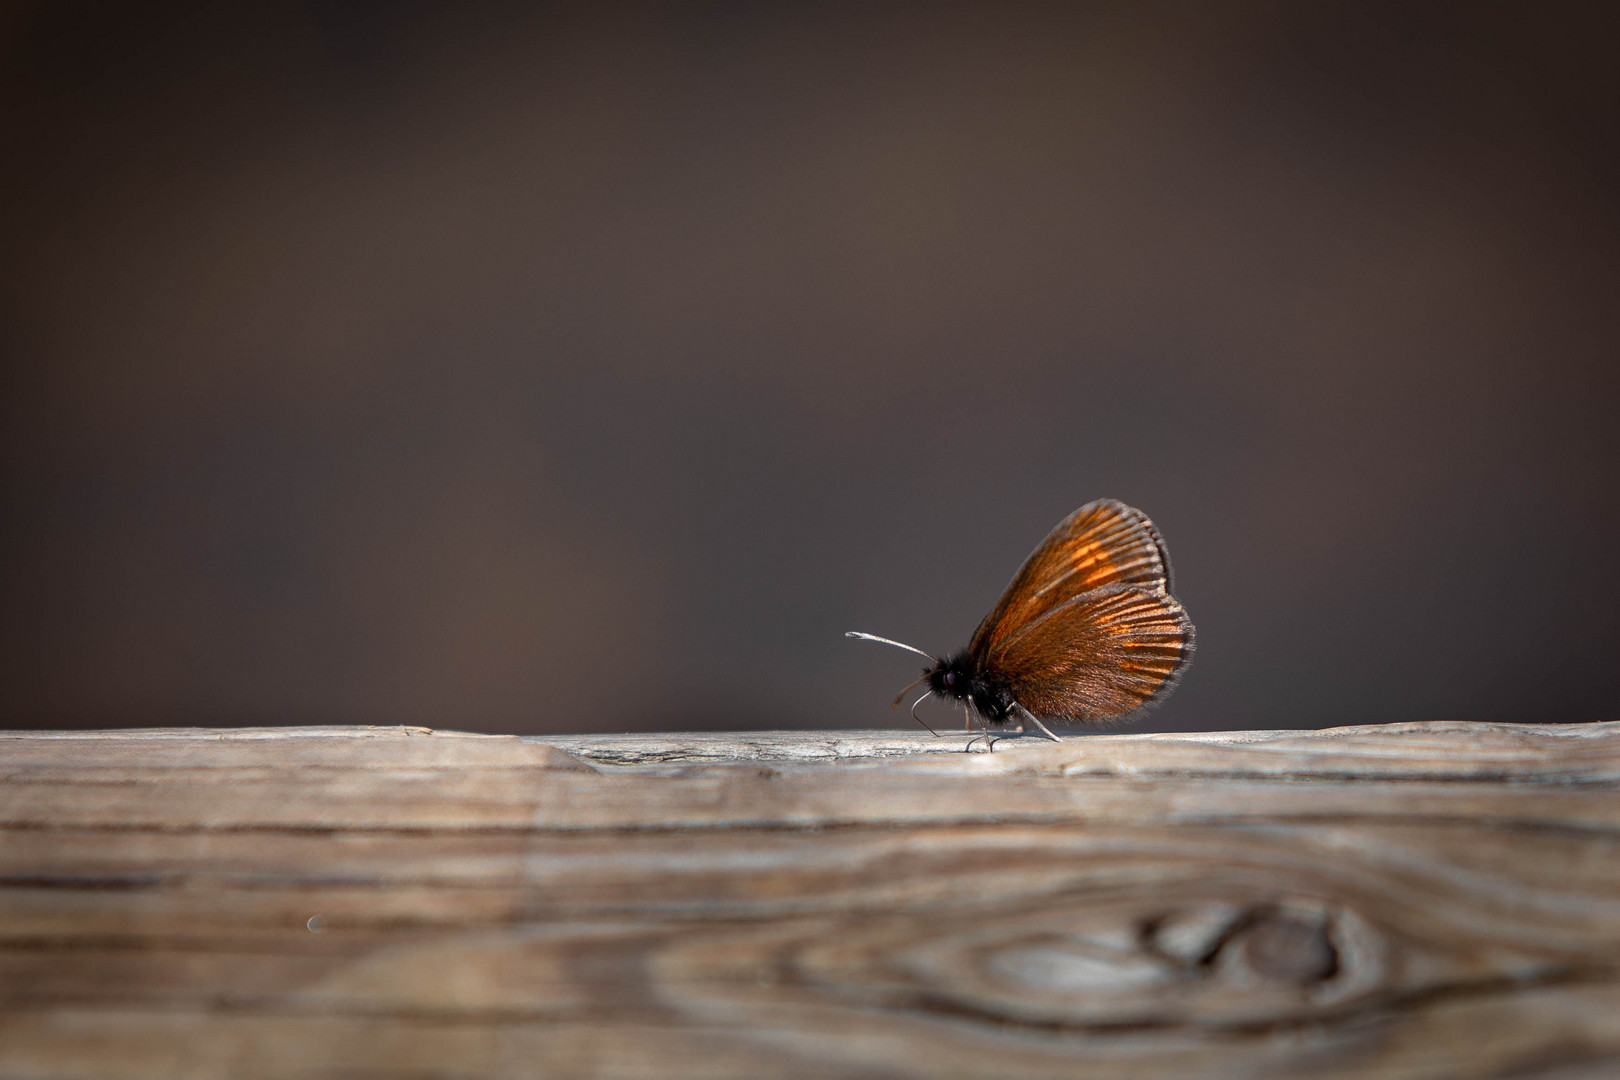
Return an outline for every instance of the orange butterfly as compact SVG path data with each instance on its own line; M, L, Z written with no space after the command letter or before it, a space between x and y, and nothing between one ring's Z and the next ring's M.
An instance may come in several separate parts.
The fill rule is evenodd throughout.
M932 695L961 701L970 720L975 712L982 724L1031 723L1048 737L1058 739L1043 722L1095 723L1117 719L1160 700L1172 689L1194 648L1194 629L1183 607L1171 595L1170 563L1162 540L1147 515L1118 501L1105 499L1086 504L1063 520L1028 557L992 611L982 620L966 649L946 659L899 642L855 631L846 635L905 648L929 658L931 665L906 691L926 681L928 689L911 708Z

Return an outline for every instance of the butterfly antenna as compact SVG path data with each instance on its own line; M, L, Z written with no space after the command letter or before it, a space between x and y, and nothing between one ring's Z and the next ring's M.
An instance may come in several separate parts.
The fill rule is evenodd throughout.
M847 637L869 640L901 648L925 657L936 664L941 663L937 658L922 650L904 643L862 632L845 632ZM918 697L911 707L911 714L915 720L933 735L939 737L936 731L916 714L915 709L920 703L932 694L931 690ZM896 707L908 691L927 679L928 675L926 671L923 675L903 689L892 702L891 708Z
M937 732L917 715L915 710L918 705L932 694L932 690L920 696L913 704L911 708L911 714L915 720L936 737L939 737Z
M901 648L918 654L938 663L938 659L930 654L913 646L889 639L861 632L846 632L846 637L856 638L878 642Z

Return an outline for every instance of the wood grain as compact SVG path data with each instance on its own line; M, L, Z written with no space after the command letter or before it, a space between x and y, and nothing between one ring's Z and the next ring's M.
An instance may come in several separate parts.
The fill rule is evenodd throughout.
M1308 731L1001 740L995 753L961 753L965 740L898 733L762 733L521 739L400 728L0 734L0 1075L11 1077L699 1076L1004 1077L1611 1077L1620 1069L1620 724L1529 726L1441 723Z

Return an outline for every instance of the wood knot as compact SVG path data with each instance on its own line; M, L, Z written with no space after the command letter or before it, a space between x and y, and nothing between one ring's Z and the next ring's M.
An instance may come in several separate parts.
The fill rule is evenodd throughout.
M1339 958L1325 922L1286 912L1258 913L1227 947L1235 950L1246 969L1265 978L1304 987L1331 979L1339 971Z
M1214 904L1172 912L1149 923L1145 929L1148 949L1189 969L1212 969L1239 983L1261 982L1306 988L1331 981L1343 972L1345 964L1338 945L1334 918L1327 912L1308 904L1264 905L1245 908L1227 904Z

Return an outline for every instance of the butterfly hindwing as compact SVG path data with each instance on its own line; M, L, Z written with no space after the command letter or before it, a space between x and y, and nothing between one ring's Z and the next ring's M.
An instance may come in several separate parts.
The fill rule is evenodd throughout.
M1171 688L1193 649L1193 626L1179 603L1161 589L1115 584L1076 596L1030 621L992 647L986 659L1018 703L1041 718L1074 722L1094 722L1123 716L1146 705Z
M1170 568L1161 538L1145 514L1114 499L1103 499L1086 504L1060 522L1025 561L995 607L978 626L967 651L982 660L1023 627L1079 595L1110 586L1134 585L1166 592L1170 590Z

